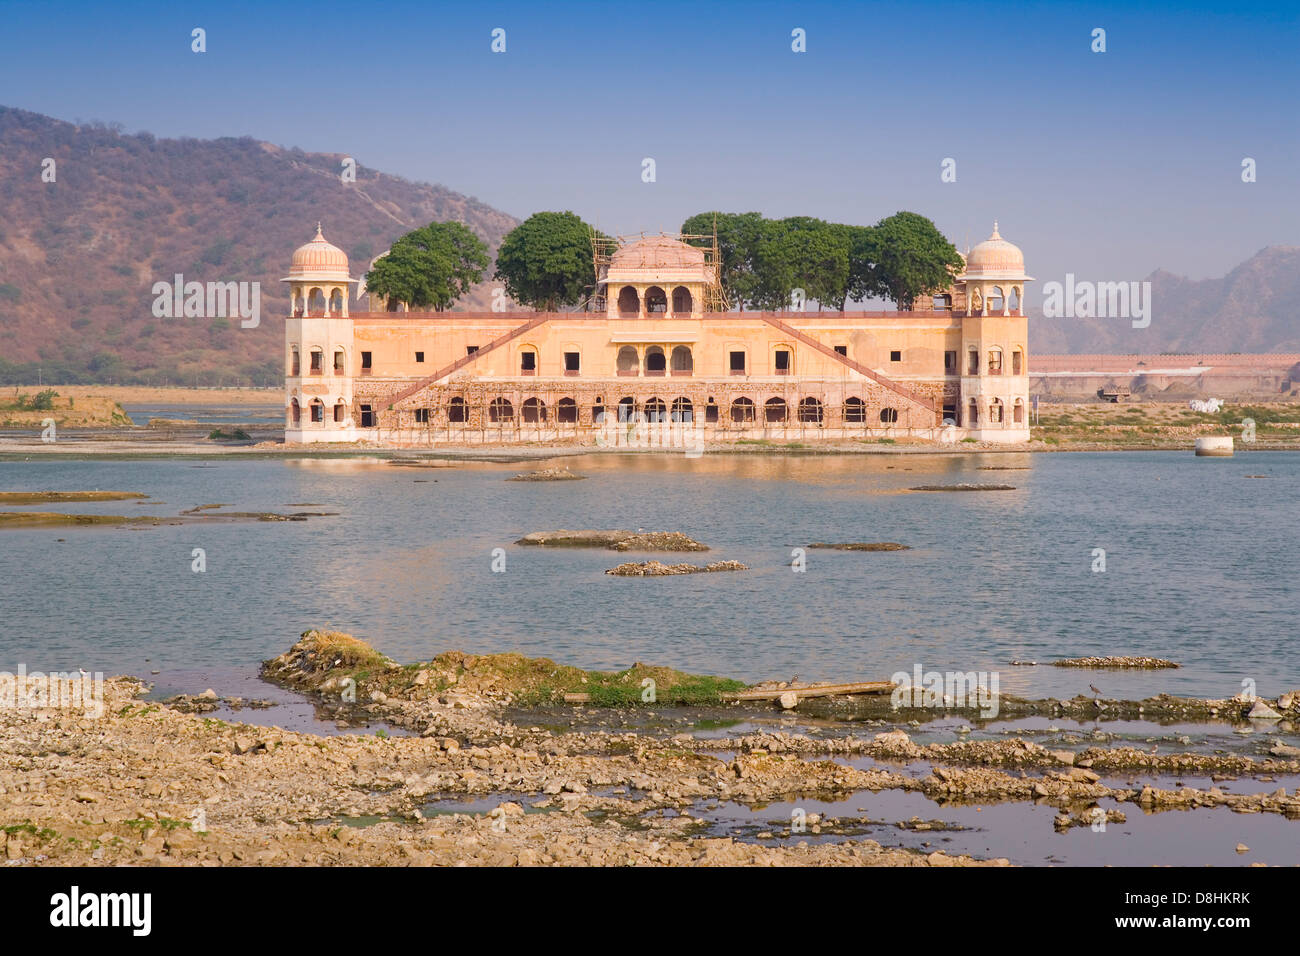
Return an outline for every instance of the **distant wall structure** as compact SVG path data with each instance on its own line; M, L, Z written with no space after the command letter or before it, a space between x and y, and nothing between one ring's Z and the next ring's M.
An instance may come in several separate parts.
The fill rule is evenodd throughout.
M1214 397L1276 400L1300 397L1300 353L1211 354L1199 353L1171 355L1151 354L1114 355L1094 354L1036 356L1030 380L1032 392L1048 399L1078 400L1096 397L1098 391L1109 386L1124 386L1130 389L1134 398L1179 400L1192 397Z
M348 312L348 258L320 234L295 252L289 277L293 309L286 325L286 442L360 442L406 447L498 442L556 441L589 444L612 422L680 423L701 428L708 439L918 438L945 441L1023 442L1029 439L1029 355L1023 301L1026 277L1019 248L993 235L968 253L965 270L924 310L905 312L752 312L708 311L718 300L718 278L712 258L675 236L649 236L621 242L599 274L603 308L594 312Z

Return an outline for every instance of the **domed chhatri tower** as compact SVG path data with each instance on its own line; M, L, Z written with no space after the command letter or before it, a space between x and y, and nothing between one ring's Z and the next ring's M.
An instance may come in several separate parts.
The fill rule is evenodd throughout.
M290 284L291 310L286 323L286 442L350 442L357 439L353 413L352 363L354 359L354 332L348 309L350 285L358 280L350 278L348 257L342 250L325 240L318 222L315 237L293 253L289 275L281 280Z
M704 251L676 238L661 235L645 237L625 244L611 255L607 271L597 281L605 287L608 318L699 318L702 314L706 286L716 281L715 271L707 264Z
M1001 237L995 221L992 235L967 253L964 272L955 280L956 304L965 311L962 326L962 369L958 423L970 438L1002 442L1029 441L1027 345L1027 323L1023 306L1024 284L1033 279L1025 274L1022 250Z

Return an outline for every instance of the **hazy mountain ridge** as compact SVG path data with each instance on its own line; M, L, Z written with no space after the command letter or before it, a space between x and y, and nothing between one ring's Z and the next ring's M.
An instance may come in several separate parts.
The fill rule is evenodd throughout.
M1177 353L1300 352L1300 246L1273 246L1265 248L1221 277L1195 281L1160 269L1150 274L1152 311L1149 328L1134 329L1130 320L1115 318L1048 318L1030 313L1030 350L1040 354L1063 353Z
M416 183L358 165L355 185L340 182L342 154L308 153L247 138L159 139L147 133L128 135L102 122L80 126L18 109L0 107L0 381L34 380L38 364L46 380L274 384L282 374L282 318L289 307L284 277L292 250L310 238L319 219L328 238L349 253L354 277L405 231L434 220L461 219L494 250L517 220L478 201L437 185ZM1219 279L1192 280L1161 270L1151 274L1153 307L1151 326L1135 330L1127 319L1031 318L1031 352L1053 353L1263 352L1300 350L1300 246L1267 247ZM260 328L240 329L238 319L154 318L152 283L171 280L179 272L189 281L259 281L262 293ZM490 285L484 282L458 308L490 308ZM57 182L42 182L42 160L56 160Z
M128 135L104 124L78 126L22 110L0 107L0 381L14 380L14 365L40 364L46 379L141 380L217 383L238 380L270 384L282 376L283 318L289 306L284 282L293 249L312 238L317 220L322 220L326 237L349 253L355 278L402 233L434 220L460 219L495 249L517 220L476 200L440 186L412 182L358 165L355 185L340 180L342 154L308 153L246 138L158 139L147 133ZM242 329L238 319L154 318L152 283L171 280L177 272L187 280L261 282L261 325ZM459 308L490 308L490 290L485 282L460 303ZM55 159L56 182L42 182L42 160Z

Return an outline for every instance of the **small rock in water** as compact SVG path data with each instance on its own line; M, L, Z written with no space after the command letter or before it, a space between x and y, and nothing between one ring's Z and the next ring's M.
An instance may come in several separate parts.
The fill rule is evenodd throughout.
M1250 711L1247 715L1248 719L1280 720L1282 715L1262 701L1257 701Z
M784 709L791 709L795 708L798 702L798 696L793 692L787 691L781 694L778 700L780 705Z

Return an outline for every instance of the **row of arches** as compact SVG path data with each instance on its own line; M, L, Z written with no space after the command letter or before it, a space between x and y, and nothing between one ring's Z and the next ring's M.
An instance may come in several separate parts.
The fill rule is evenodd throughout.
M987 425L1025 425L1025 405L1023 398L1016 398L1011 406L1011 416L1009 422L1006 414L1007 406L1003 399L995 397L988 401L983 413L987 415ZM965 427L979 427L981 423L981 403L973 397L968 400Z
M994 285L983 290L978 285L971 288L969 299L969 309L972 315L1023 315L1023 286L1008 286Z
M823 424L827 418L827 406L816 397L806 397L790 402L781 397L771 397L760 405L751 398L742 396L733 400L727 409L727 419L734 423L786 423ZM592 422L599 426L611 416L620 423L641 420L653 423L690 423L698 421L695 402L682 395L669 402L655 396L639 402L628 395L611 407L600 404L592 405ZM496 425L518 421L529 425L551 422L576 424L579 420L579 405L572 397L560 398L551 408L540 397L530 397L523 400L517 409L512 399L498 395L487 403L485 420ZM868 406L862 398L852 396L845 399L840 409L843 420L848 423L868 424ZM452 397L445 408L448 423L465 423L469 421L469 406L462 397ZM879 424L888 426L897 424L901 415L898 408L884 407L873 413ZM722 413L721 405L710 400L703 409L703 422L718 422ZM428 423L436 417L436 409L417 409L417 422Z
M306 411L306 421L312 424L323 425L327 422L327 414L335 424L347 424L350 420L346 404L340 400L336 401L331 408L320 398L314 398L308 403ZM301 426L304 418L303 409L298 399L295 397L291 399L289 410L289 423L294 426Z
M308 349L307 375L323 375L327 373L325 349L319 346L313 346ZM334 375L345 375L347 367L347 351L341 346L336 346L332 351L332 362L328 371ZM289 376L296 377L303 375L302 357L298 345L290 347L289 364Z
M636 346L625 345L619 349L616 362L617 373L622 376L635 375L642 372L648 376L664 375L670 373L675 376L688 376L693 374L694 367L692 349L683 345L674 346L669 353L663 347L655 345L645 347L644 356Z
M1003 349L999 346L991 346L987 352L987 375L1001 375L1006 373ZM1016 346L1011 349L1010 366L1010 374L1018 376L1026 373L1026 365L1024 359L1024 351L1020 346ZM981 365L980 352L977 346L970 346L968 350L967 375L980 375Z
M635 286L625 285L619 289L616 301L618 316L625 318L669 314L669 296L661 286L656 285L648 287L642 297ZM671 315L689 315L694 309L694 301L690 290L685 286L680 285L673 288L671 294Z
M347 290L341 286L293 287L291 295L291 305L292 315L297 318L308 317L333 317L345 315Z

